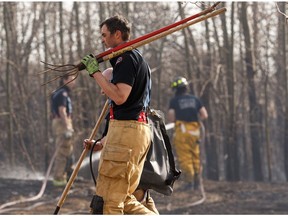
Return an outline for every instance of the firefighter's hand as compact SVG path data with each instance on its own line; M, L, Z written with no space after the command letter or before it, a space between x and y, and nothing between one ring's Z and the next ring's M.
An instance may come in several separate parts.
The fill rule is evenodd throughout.
M64 134L64 135L66 139L70 139L73 135L74 131L73 129L67 129Z
M90 55L86 55L81 61L86 67L86 69L88 72L89 76L91 76L92 77L96 72L100 72L99 67L98 61L96 59L91 53Z
M91 149L95 142L95 140L91 140L85 139L83 143L83 147L89 150ZM98 141L95 145L93 151L96 152L102 150L103 146L101 142L102 141Z

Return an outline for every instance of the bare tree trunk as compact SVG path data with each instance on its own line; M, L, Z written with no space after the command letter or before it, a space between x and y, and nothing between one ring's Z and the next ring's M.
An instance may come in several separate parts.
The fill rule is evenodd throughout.
M203 88L200 86L200 81L199 83L201 71L200 66L200 58L198 50L192 32L190 28L184 28L186 29L182 31L183 33L185 45L185 54L188 55L185 60L187 61L186 65L187 69L187 75L190 82L192 80L193 85L191 86L190 84L190 90L193 94L198 95L199 91L199 89ZM180 2L178 4L179 12L181 19L185 18L184 12ZM189 44L192 48L193 55L190 54L190 50L188 48L188 42L189 42Z
M266 61L268 65L267 65L266 69L263 70L265 75L264 80L264 89L265 107L264 125L265 131L265 138L266 148L267 162L268 176L268 180L271 181L272 181L272 171L271 156L272 150L270 140L270 133L269 114L269 110L268 112L269 104L269 81L269 59L267 51L268 51L268 45L266 41L267 50L266 51Z
M77 38L77 51L79 59L81 59L82 56L83 58L83 52L82 48L81 35L80 30L81 26L79 16L79 3L75 2L74 1L74 5L75 19L76 30Z
M129 17L129 4L131 3L127 2L121 2L122 12L123 10L123 16L125 17Z
M248 82L248 90L249 106L250 110L249 114L250 124L250 133L252 145L253 163L254 173L254 177L256 181L263 181L263 173L261 161L260 145L261 141L261 130L258 128L261 127L261 111L260 106L257 101L256 90L254 81L255 77L254 61L253 60L251 40L250 31L247 18L247 2L241 3L241 15L240 20L243 30L245 45L245 56L246 70Z
M65 64L65 56L64 47L63 30L63 3L61 2L59 2L59 30L60 46L60 51L61 57L60 57L62 65L63 64Z
M77 54L76 58L80 59L79 60L79 62L81 58L84 57L84 54L82 47L81 35L80 30L82 26L80 20L80 12L79 8L81 4L82 3L75 2L73 3L74 7L73 8L75 16L76 37L77 39L76 44L77 42ZM87 112L84 111L79 113L81 117L80 119L81 119L79 127L81 128L85 128L89 127L89 119L87 115ZM85 81L83 76L80 76L78 80L80 86L85 86ZM81 108L84 108L86 103L87 103L87 97L83 97L81 102L80 105ZM89 53L84 53L86 54L88 54Z
M47 100L45 100L44 112L44 143L45 159L44 170L46 171L49 165L50 158L49 153L49 129L49 113L48 109L49 103L48 105ZM48 48L47 39L47 30L46 11L43 15L44 22L43 23L43 36L44 52L44 56L45 62L48 62L48 56L47 52ZM47 85L44 85L43 90L45 99L49 96L48 95ZM42 83L46 83L48 81L48 77L46 72L44 75L44 82ZM49 3L42 3L43 5L43 7L45 7L49 5Z
M182 31L183 37L184 35L184 40L185 56L186 68L188 81L189 81L190 90L193 92L196 92L192 90L194 89L193 88L191 80L195 80L195 76L193 76L192 72L191 57L189 47L188 38L188 34L187 36L188 31L185 27ZM181 2L178 2L178 8L181 19L184 19L185 17L183 7Z
M69 26L68 30L69 40L68 45L69 49L68 54L69 52L69 64L73 64L75 60L74 61L73 50L73 46L74 42L73 38L72 34L73 36L74 26L73 22L74 20L74 13L71 13L70 16ZM74 6L74 3L73 4ZM73 12L73 9L72 10Z
M228 104L227 123L227 137L225 143L225 153L228 157L226 163L226 172L227 180L236 181L240 180L239 167L238 148L237 144L238 144L235 140L236 134L235 129L236 131L235 124L235 109L234 102L235 104L234 87L235 80L234 76L233 59L233 42L234 40L233 33L231 34L231 38L229 39L226 20L226 14L221 14L220 17L221 17L224 40L224 44L223 46L224 52L227 78L226 80L227 84L228 96L227 100L228 100L227 106ZM233 24L234 16L234 3L232 3L231 17L231 21ZM235 26L231 25L231 32L235 32L233 27Z
M243 155L241 155L241 160L243 160L240 171L242 178L246 180L253 181L254 177L253 170L253 158L251 148L252 150L252 145L250 139L252 138L248 135L250 134L249 123L249 119L247 110L246 106L247 102L246 103L247 81L246 74L244 73L238 73L237 78L240 82L236 82L241 90L242 91L238 92L240 95L238 100L240 101L237 105L237 113L239 120L240 126L237 131L237 141L240 142L243 148ZM244 72L245 70L245 65L241 62L244 62L244 52L245 46L243 46L243 43L239 43L239 56L241 57L240 61L240 65L238 66L237 71ZM239 41L244 41L243 36L243 34L239 34ZM237 8L240 8L241 4L237 4Z
M91 53L95 54L95 49L96 48L92 47L92 43L91 43L93 39L92 38L92 27L91 22L90 7L89 3L85 3L85 7L86 15L85 19L86 19L84 26L86 30L84 33L84 39L85 37L84 44L84 52L87 53Z
M263 151L262 155L266 155L261 158L263 158L262 162L263 172L263 180L267 179L271 182L271 157L270 153L271 151L270 147L269 134L269 126L268 121L269 115L267 111L269 105L268 102L268 80L269 63L268 55L267 53L269 49L268 45L265 50L266 50L266 68L261 71L263 71L263 75L264 95L265 107L263 111L266 115L263 115L264 122L263 129L264 127L263 134L263 141L264 146L263 147ZM254 2L252 4L253 17L252 18L253 38L254 44L253 42L253 46L252 55L256 58L254 59L258 59L260 58L259 51L257 51L259 47L259 28L258 21L260 16L258 3ZM268 31L269 33L269 25L265 25ZM262 68L262 65L259 65L259 68Z
M215 120L211 114L212 112L210 108L213 104L211 98L212 98L211 93L213 90L212 82L211 82L213 75L214 71L212 65L212 51L213 49L211 43L210 32L209 21L205 19L205 40L207 49L207 53L205 57L204 57L202 61L205 66L202 71L201 78L201 83L203 95L199 95L203 104L207 110L209 117L206 121L202 122L205 126L207 132L213 130L213 126ZM214 163L219 160L219 155L217 150L217 146L212 139L211 142L207 142L208 140L207 135L205 138L205 146L202 146L201 153L203 161L207 161L207 174L211 179L218 180L220 175L219 170L219 163ZM204 156L204 148L206 154Z
M15 52L15 43L17 46L17 40L16 36L17 36L15 27L16 25L15 21L16 17L15 18L16 3L5 2L3 7L4 21L5 34L6 38L7 52L6 57L7 61L6 66L6 82L7 88L6 92L7 98L7 112L9 113L7 121L8 128L7 126L8 141L7 145L9 146L9 159L11 166L15 165L15 151L13 132L13 109L12 86L11 80L12 78L12 73L13 69L11 66L11 59L14 59L16 55Z
M281 14L278 14L278 47L277 52L278 50L277 61L277 67L278 65L277 71L280 75L283 74L284 76L284 83L283 83L285 91L285 95L284 99L285 103L285 118L284 147L284 163L286 178L287 181L288 179L288 88L287 59L287 47L286 42L287 38L286 36L288 31L287 30L287 17L285 21L285 17ZM280 5L279 6L279 9L285 14L286 10L285 6L288 4L284 2L280 2L276 4Z

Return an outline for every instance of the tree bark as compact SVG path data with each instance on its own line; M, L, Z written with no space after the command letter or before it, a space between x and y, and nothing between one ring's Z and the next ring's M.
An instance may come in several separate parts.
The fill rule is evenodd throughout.
M236 135L235 130L235 105L234 107L235 102L234 89L235 83L233 63L233 48L234 34L232 33L229 40L226 18L226 14L220 14L223 32L224 43L223 47L224 51L226 70L227 77L226 82L228 93L227 101L228 109L228 113L226 114L227 120L227 134L225 144L225 154L227 155L226 166L226 172L227 180L233 181L237 181L240 179L239 172L239 167L238 148L237 144L238 144L235 140ZM232 3L231 17L231 21L233 24L234 16L234 3ZM234 31L234 27L235 26L231 25L231 32L235 32Z
M287 38L287 32L288 34L287 27L287 17L285 21L285 17L281 14L278 14L278 47L277 52L278 50L277 61L277 72L284 75L284 79L285 99L285 121L284 126L285 124L284 139L284 165L285 169L286 179L288 182L288 76L287 71L287 42L286 44ZM285 5L287 5L288 4L284 2L280 2L278 3L280 11L285 14L286 10Z
M50 128L49 123L49 110L48 108L50 104L49 104L47 100L45 100L44 112L44 150L45 154L44 171L46 171L49 165L50 158L49 149L49 134ZM43 15L44 22L43 23L43 34L44 54L44 58L45 62L48 62L48 56L47 49L48 51L47 36L47 30L46 11ZM43 94L45 98L45 99L49 96L48 95L47 85L44 85L43 88ZM48 76L46 72L43 79L44 79L43 83L46 83L48 80ZM42 3L43 5L43 7L45 7L49 5L49 3Z
M240 20L243 30L244 39L245 47L245 58L246 70L248 86L249 110L250 129L250 133L252 145L253 162L254 174L254 179L257 181L263 181L263 174L261 160L260 146L261 140L261 131L259 127L261 127L261 110L259 105L257 101L256 90L254 80L255 82L255 74L254 61L252 53L251 35L247 15L247 6L248 8L247 2L241 3L241 15Z
M17 45L17 36L15 27L16 25L16 19L15 15L16 9L16 3L10 3L6 2L8 3L4 3L3 11L4 23L6 44L7 48L6 59L7 59L6 66L6 83L7 87L6 92L7 98L6 96L7 102L7 112L9 113L7 121L7 126L8 124L7 131L8 136L9 156L9 161L12 166L15 164L15 153L14 149L15 149L13 133L13 107L12 84L12 80L11 82L13 69L11 66L11 59L15 59L16 55L14 46Z

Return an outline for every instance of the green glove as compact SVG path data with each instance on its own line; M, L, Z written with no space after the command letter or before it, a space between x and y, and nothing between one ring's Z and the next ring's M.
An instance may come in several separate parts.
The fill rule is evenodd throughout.
M97 71L101 71L99 69L99 65L95 57L91 54L90 55L86 55L81 61L86 67L86 71L87 70L89 75L92 77L94 73L99 72Z

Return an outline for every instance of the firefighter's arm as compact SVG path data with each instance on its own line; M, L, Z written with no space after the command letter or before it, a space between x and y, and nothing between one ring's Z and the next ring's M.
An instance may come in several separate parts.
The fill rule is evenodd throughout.
M201 120L207 119L208 118L208 114L206 108L203 106L199 111L199 116Z
M174 109L170 109L168 110L168 114L167 118L169 123L175 122L175 110Z
M59 106L58 110L60 117L64 123L65 127L66 127L65 136L67 138L73 137L72 136L74 131L72 127L71 129L71 125L68 122L68 117L66 111L66 107L64 106Z
M91 54L90 55L86 55L81 61L86 67L87 73L88 71L89 76L93 77L106 95L108 97L118 105L125 103L132 89L133 88L129 85L124 83L120 83L114 84L107 80L100 71L99 69L99 65L95 57Z
M114 84L110 82L100 73L97 73L93 74L93 76L96 81L103 91L107 97L108 97L118 105L125 103L129 96L131 92L132 88L130 85L124 83L120 83Z

